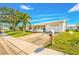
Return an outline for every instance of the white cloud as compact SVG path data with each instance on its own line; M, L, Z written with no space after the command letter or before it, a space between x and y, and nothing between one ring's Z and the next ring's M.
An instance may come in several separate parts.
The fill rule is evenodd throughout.
M29 6L24 5L20 5L21 9L30 10L32 10L35 9Z
M37 21L48 20L53 18L42 18L38 20L29 20L32 21Z
M61 15L59 14L41 14L37 15L38 16L35 15L34 17L47 17L45 16L49 17L47 16L52 17L50 16L55 17L61 17ZM64 13L63 15L65 15Z
M43 18L41 19L39 20L46 20L51 19L53 18Z
M56 16L56 14L41 14L36 16L39 16L37 17L42 16Z
M75 6L71 8L68 12L74 12L79 11L79 4L76 4Z
M42 14L44 15L37 15L40 16L53 16L48 14L49 15L44 14L46 15Z
M65 18L66 20L66 17L54 17L56 18L52 17L54 18L42 18L38 20L29 20L34 22L38 21L47 20L52 20L60 18Z

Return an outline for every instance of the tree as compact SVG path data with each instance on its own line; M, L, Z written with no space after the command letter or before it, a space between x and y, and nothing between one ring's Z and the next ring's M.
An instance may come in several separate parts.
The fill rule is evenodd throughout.
M1 7L0 10L0 14L1 16L0 17L4 23L6 23L10 24L10 28L11 27L13 31L15 31L17 27L17 25L19 22L23 22L23 27L22 31L24 32L26 28L26 25L29 24L31 28L31 24L29 20L30 18L31 20L31 16L26 13L23 13L19 11L12 8L5 7Z
M30 28L31 26L31 24L29 20L32 19L30 15L23 13L22 12L20 19L21 18L22 23L23 21L23 27L22 31L24 32L26 30L26 26L28 23Z
M12 8L3 7L1 8L0 9L2 21L6 22L4 23L9 23L15 32L16 28L17 25L20 21L18 16L20 12L19 11Z
M14 14L10 15L11 21L10 22L12 23L12 27L14 31L16 30L17 26L17 25L20 21L19 15L19 11L16 11Z

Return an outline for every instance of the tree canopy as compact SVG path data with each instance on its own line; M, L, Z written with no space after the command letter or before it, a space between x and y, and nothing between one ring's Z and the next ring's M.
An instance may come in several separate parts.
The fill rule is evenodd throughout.
M29 20L32 19L30 15L27 13L23 13L15 9L6 7L0 7L0 21L5 23L12 24L10 25L13 30L15 31L17 27L17 25L19 22L23 22L22 32L23 31L27 30L26 29L26 25L29 24L31 27L31 24Z

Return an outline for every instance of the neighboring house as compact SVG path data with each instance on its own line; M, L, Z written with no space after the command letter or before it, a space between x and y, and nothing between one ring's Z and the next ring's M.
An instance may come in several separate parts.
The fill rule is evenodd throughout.
M9 26L11 26L9 24L1 23L0 24L0 28L3 30L9 30Z
M77 25L67 25L67 30L77 30Z
M32 25L31 29L26 28L29 30L33 32L49 32L50 30L54 30L56 32L62 32L66 31L66 20L58 20L56 21L44 23L33 25Z
M10 24L0 23L0 28L1 26L2 30L9 30L9 28ZM4 13L0 13L0 20L2 20L6 17L9 17L9 15Z

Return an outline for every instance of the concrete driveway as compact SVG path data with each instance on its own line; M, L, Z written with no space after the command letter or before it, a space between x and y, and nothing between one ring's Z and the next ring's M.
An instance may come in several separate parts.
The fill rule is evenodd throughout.
M2 44L1 44L1 41L0 41L0 55L8 55L8 54ZM1 39L0 39L1 40Z
M49 34L45 33L35 33L37 34L33 34L21 37L17 38L31 43L41 46L43 46L50 42L50 39Z
M0 43L1 43L3 47L9 55L64 55L64 53L56 51L57 50L53 50L46 48L42 47L38 45L25 41L24 40L15 38L7 35L3 35L2 37L1 35ZM5 54L5 53L4 52L4 54Z

